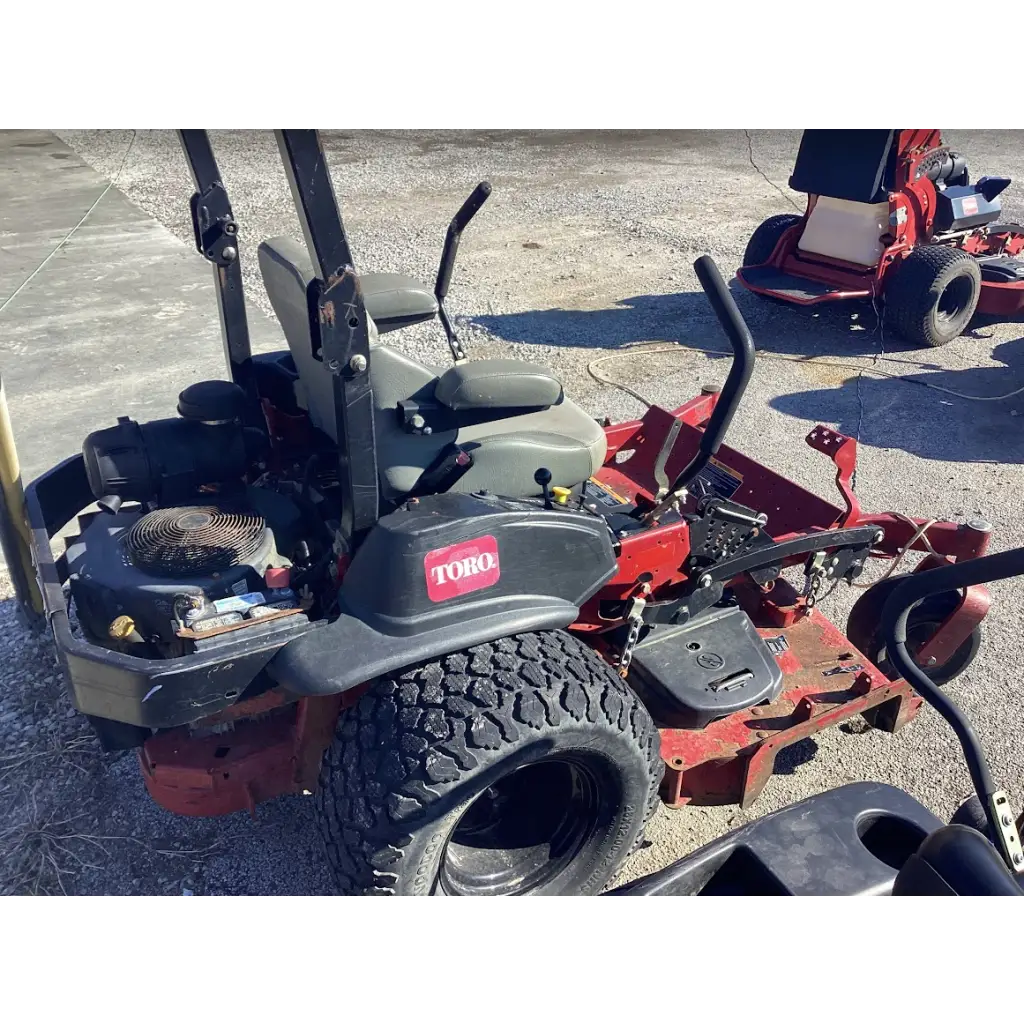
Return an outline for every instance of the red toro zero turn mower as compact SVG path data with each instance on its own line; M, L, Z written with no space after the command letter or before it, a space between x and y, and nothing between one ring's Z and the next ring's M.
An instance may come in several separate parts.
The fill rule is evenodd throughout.
M753 293L802 306L843 299L881 300L886 321L907 341L920 347L945 345L964 331L975 312L1012 317L1024 306L1024 260L1017 258L1024 246L1024 226L997 222L1001 211L999 196L1011 182L1007 177L984 176L971 185L965 159L943 145L939 130L808 130L804 132L789 187L808 194L806 213L775 215L760 225L749 240L737 278Z
M148 791L161 806L188 815L224 815L285 793L312 792L330 863L343 893L598 893L636 845L660 795L667 804L753 802L783 747L856 714L893 731L913 717L922 702L884 661L879 615L888 583L865 591L846 636L814 608L823 585L858 578L869 558L893 559L906 548L930 550L918 571L983 555L990 536L986 523L933 523L862 511L851 486L857 444L821 426L807 440L835 464L841 509L721 444L755 363L753 341L712 260L702 257L695 269L735 352L727 381L671 411L652 407L641 420L602 426L570 401L548 369L512 360L467 361L443 309L459 235L489 193L481 184L452 221L434 293L406 277L356 274L319 136L310 130L276 133L307 244L276 238L259 246L263 279L289 345L286 351L252 357L245 323L236 224L205 133L180 133L197 186L192 206L198 249L214 264L230 380L195 383L181 392L177 417L141 424L125 418L86 437L82 452L45 473L26 490L34 556L48 617L73 698L108 749L137 747ZM910 621L917 659L948 678L974 655L988 594L970 587L919 605ZM380 342L379 333L440 313L456 363L434 371ZM77 532L55 558L50 541L77 520ZM786 566L804 567L802 589L779 576Z

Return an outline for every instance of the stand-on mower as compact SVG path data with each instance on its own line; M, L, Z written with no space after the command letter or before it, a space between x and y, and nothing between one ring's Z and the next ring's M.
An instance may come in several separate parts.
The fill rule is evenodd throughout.
M919 347L944 345L960 335L976 312L1010 317L1024 308L1024 260L1017 258L1024 247L1024 226L998 222L1001 210L999 197L1011 179L986 175L971 185L965 159L944 145L939 130L807 130L803 134L789 187L809 195L805 213L770 216L751 235L737 278L746 288L764 297L804 306L843 299L866 299L883 304L885 321L908 342Z
M182 391L175 418L139 424L126 417L86 437L82 451L44 474L26 490L34 557L46 611L73 699L108 750L137 747L148 791L163 808L188 815L222 815L283 794L311 792L336 883L346 893L599 893L637 843L657 804L751 802L763 788L780 749L855 714L890 732L912 719L922 701L886 662L878 618L888 583L865 590L846 636L814 608L824 586L858 578L869 558L895 559L907 548L930 551L918 571L984 554L991 530L985 522L937 523L862 511L852 487L856 442L820 426L806 440L835 462L841 509L721 444L755 364L752 339L712 260L702 256L695 269L735 353L724 389L707 388L674 411L652 407L641 420L602 425L571 402L550 370L514 360L467 360L443 308L459 236L490 190L481 184L451 224L434 293L408 278L356 274L319 135L311 130L276 133L307 244L276 238L259 246L262 278L287 340L288 351L251 356L242 295L237 227L205 132L188 130L180 135L197 186L192 205L197 247L214 266L230 380L196 383ZM911 623L917 660L950 678L973 658L988 595L971 586L917 607ZM379 332L436 314L450 339L455 365L436 371L379 342ZM802 590L780 576L789 566L804 566ZM57 558L51 544L68 523L74 532Z
M953 729L962 749L976 793L959 807L948 826L907 793L880 783L855 783L808 798L733 831L663 869L612 891L609 895L826 895L971 896L1024 895L1024 850L1020 844L1024 813L1015 820L1009 795L996 785L980 744L966 716L912 659L909 622L917 603L969 586L1024 575L1024 547L917 575L900 583L889 597L882 611L883 635L895 665Z

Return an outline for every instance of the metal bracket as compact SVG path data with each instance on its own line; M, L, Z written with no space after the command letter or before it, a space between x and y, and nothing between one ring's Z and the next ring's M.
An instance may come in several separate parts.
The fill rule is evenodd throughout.
M197 249L206 259L220 266L227 266L238 261L238 251L235 244L238 228L234 218L226 188L218 180L201 192L194 193L190 201L194 236Z
M795 556L837 549L837 553L849 552L849 561L845 567L842 556L833 568L833 576L843 575L853 564L857 550L869 550L877 531L874 526L821 531L804 534L745 552L712 565L700 575L696 582L697 587L706 587L715 582L725 583L743 573L753 573L757 570L771 568L781 569L787 561Z
M628 631L626 640L618 659L618 673L623 679L627 676L635 647L644 623L644 612L647 605L646 596L640 596L630 599L626 620L628 624ZM649 593L649 587L644 587L644 594Z
M705 568L760 548L771 548L775 542L764 530L768 516L713 495L698 502L699 518L689 524L690 555L687 562L687 572L694 574ZM761 579L764 570L754 570L755 583L766 583L776 575L770 572Z
M861 507L854 490L856 476L857 440L819 424L804 439L814 449L830 457L837 467L836 484L845 502L846 512L836 520L833 526L842 527L859 520L861 516Z
M1024 854L1019 833L1013 815L1008 796L1005 791L998 791L992 794L989 804L991 815L997 826L997 843L1007 864L1016 875L1024 875Z
M379 489L372 387L370 382L368 318L319 134L314 130L276 130L278 145L317 280L311 285L310 303L316 314L313 325L318 335L319 355L332 378L340 480L342 492L340 532L346 548L353 549L379 518Z
M653 468L654 477L658 485L658 489L655 495L655 500L660 501L668 495L671 483L666 472L666 464L673 450L682 426L682 420L677 416L673 418L669 429L664 439Z

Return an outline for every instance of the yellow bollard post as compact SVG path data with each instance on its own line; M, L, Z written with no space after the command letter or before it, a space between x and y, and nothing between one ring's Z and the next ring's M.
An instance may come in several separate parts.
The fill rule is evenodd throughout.
M0 500L0 541L18 601L29 622L37 622L43 613L43 606L30 548L30 532L27 520L20 468L2 378L0 375Z

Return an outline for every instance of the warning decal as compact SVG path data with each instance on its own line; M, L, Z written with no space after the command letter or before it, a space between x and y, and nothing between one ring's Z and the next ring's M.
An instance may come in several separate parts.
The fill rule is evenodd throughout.
M715 459L713 457L706 467L698 474L691 489L693 493L700 495L703 484L703 494L714 494L725 499L731 499L743 482L743 476L739 473Z
M588 482L588 497L592 497L610 507L628 506L632 504L629 500L620 495L607 485L593 477Z

